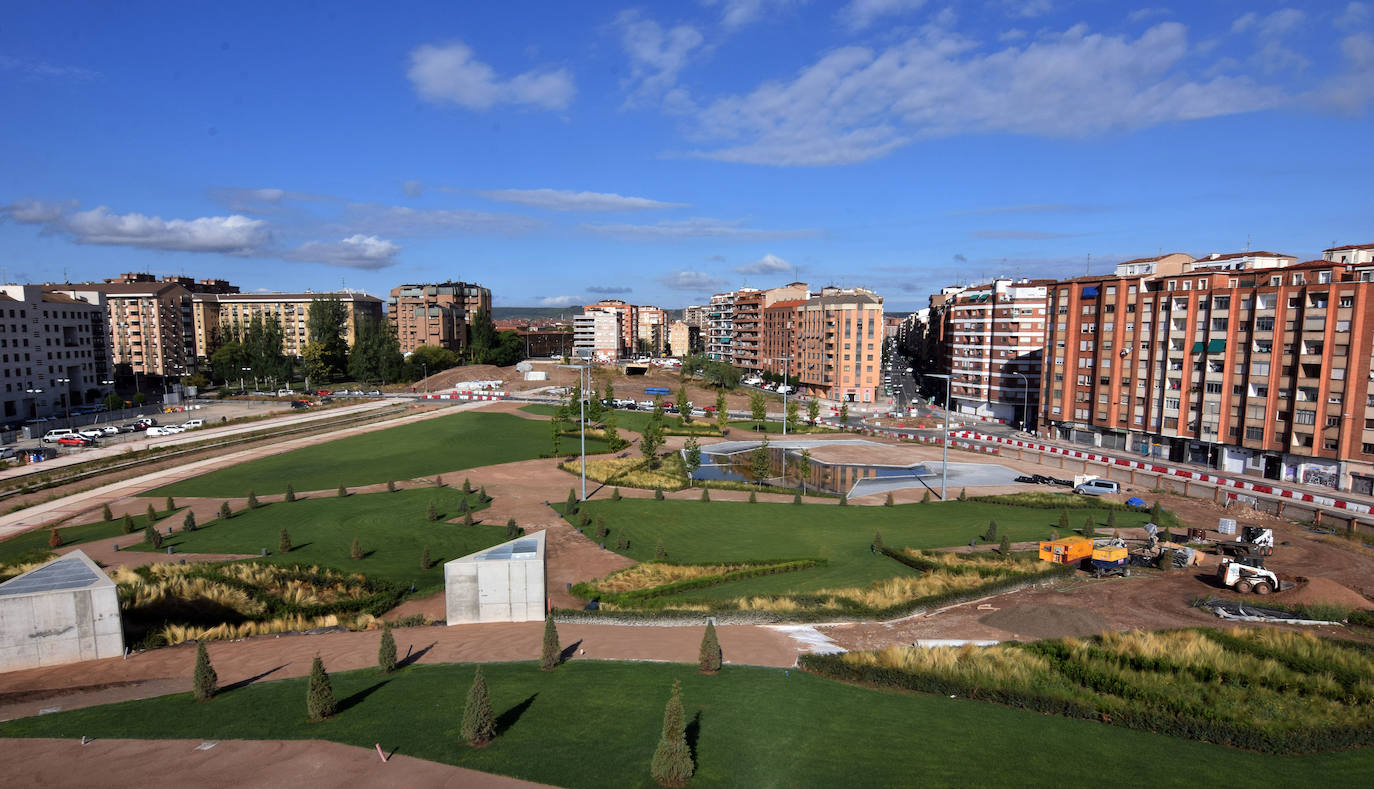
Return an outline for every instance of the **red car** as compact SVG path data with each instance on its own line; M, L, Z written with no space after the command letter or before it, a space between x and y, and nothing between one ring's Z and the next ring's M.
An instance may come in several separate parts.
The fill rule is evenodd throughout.
M60 437L56 443L63 446L68 446L87 447L95 445L95 441L78 435L69 435Z
M325 396L333 394L328 390L317 390L316 395L319 396Z

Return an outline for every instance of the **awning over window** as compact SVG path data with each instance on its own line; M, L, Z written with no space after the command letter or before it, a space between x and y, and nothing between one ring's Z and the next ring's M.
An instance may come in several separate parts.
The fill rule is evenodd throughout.
M1086 286L1082 289L1081 296L1083 298L1096 298L1099 294L1099 286Z
M1204 344L1202 341L1198 341L1193 344L1192 353L1197 354L1202 353L1204 348Z
M1211 354L1220 353L1224 353L1226 349L1226 339L1212 339L1208 342L1207 349L1207 353Z

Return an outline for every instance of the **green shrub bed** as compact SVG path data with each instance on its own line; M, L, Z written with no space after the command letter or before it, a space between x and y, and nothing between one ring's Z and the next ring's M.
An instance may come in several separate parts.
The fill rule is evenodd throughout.
M1191 630L1107 634L1093 639L1055 639L1028 644L926 649L914 647L835 655L805 655L800 659L804 669L837 679L881 687L969 697L1050 714L1108 722L1120 726L1270 753L1295 754L1374 745L1374 650L1369 645L1322 639L1307 633L1240 628L1225 631Z
M585 599L599 598L603 602L621 606L642 606L649 601L691 590L706 588L733 581L807 569L824 565L827 561L823 559L779 560L731 562L732 569L722 572L708 572L700 574L692 574L680 580L626 591L610 591L605 588L608 579L643 570L647 566L655 565L681 568L689 573L694 569L715 567L711 565L686 565L663 562L648 562L612 574L605 579L575 584L572 588L572 593Z

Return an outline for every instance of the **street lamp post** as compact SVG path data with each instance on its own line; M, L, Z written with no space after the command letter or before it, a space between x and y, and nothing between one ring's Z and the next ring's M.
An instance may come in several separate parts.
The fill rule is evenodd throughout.
M45 392L40 388L32 387L25 389L26 393L35 396L30 398L32 400L36 400L36 396ZM31 416L36 417L37 415L37 404L35 403L30 406Z
M427 363L422 361L422 366L424 385L424 393L428 395L427 368Z
M782 362L784 367L783 402L782 435L785 439L787 432L788 417L787 404L788 389L790 388L788 379L789 364L793 357L779 357L774 359L775 362ZM781 478L784 486L786 482L786 454L787 450L785 446L781 448Z
M586 387L582 386L583 371L589 369L589 365L559 365L566 368L578 370L579 381L579 418L580 440L581 472L581 501L585 501L587 497L586 492L586 462L585 439L585 407Z
M65 377L54 379L54 383L61 384L64 390L61 394L65 409L67 421L67 426L70 427L70 421L71 417L70 408L70 387L71 379Z
M949 416L951 376L947 374L922 374L928 378L943 378L946 382L946 396L944 404L944 427L942 439L943 452L941 486L941 500L946 501L947 485L948 459L949 427Z
M253 369L250 367L241 367L241 381L240 390L243 390L245 385L245 375ZM256 388L256 381L255 386Z
M1028 431L1028 401L1029 387L1028 380L1025 375L1019 372L1013 371L1013 375L1021 378L1023 386L1023 405L1021 423L1021 427L1023 431Z

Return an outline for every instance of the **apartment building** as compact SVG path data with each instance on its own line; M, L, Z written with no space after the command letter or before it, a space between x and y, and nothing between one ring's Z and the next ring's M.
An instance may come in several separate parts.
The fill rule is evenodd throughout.
M1050 436L1164 458L1205 464L1222 470L1368 493L1374 488L1374 406L1370 383L1374 338L1374 264L1365 252L1374 246L1326 249L1323 260L1297 264L1294 257L1265 252L1214 255L1184 264L1177 273L1089 277L1053 284L1049 297L1051 316L1047 330L1041 406L1042 423Z
M402 353L408 354L421 345L441 347L459 353L464 351L469 341L469 328L480 311L491 315L492 302L490 290L477 284L451 281L442 283L420 284L404 284L391 289L387 304L387 317L395 328Z
M764 371L780 375L786 374L790 378L796 377L799 369L798 344L798 326L800 322L800 308L806 304L806 298L775 301L762 310L761 351Z
M743 288L735 293L733 309L731 343L733 350L733 364L746 370L757 371L781 369L781 365L775 361L778 356L776 352L765 351L766 335L764 328L765 309L780 301L805 300L810 296L808 284L801 282L793 282L781 287L768 289Z
M382 302L380 298L356 292L306 293L199 293L191 295L191 317L194 355L204 362L224 342L235 337L240 329L257 317L265 319L270 316L277 320L283 331L283 355L300 358L304 346L312 340L307 329L310 305L316 300L339 299L346 310L345 337L350 347L355 343L358 320L364 316L379 322L383 319Z
M949 375L950 408L957 412L1025 424L1033 421L1039 399L1039 386L1045 334L1048 280L1023 280L997 279L988 283L965 288L947 296L940 318L946 323L941 334L945 343L941 351L943 373Z
M1323 261L1357 264L1365 264L1374 262L1374 244L1359 244L1334 247L1323 251Z
M732 292L722 292L712 296L706 312L706 326L704 332L705 353L709 359L729 363L734 363L734 305L736 294Z
M830 399L870 403L876 401L880 386L883 333L883 300L872 291L861 288L844 289L828 287L796 307L795 341L792 365L802 386L814 395Z
M106 341L106 305L100 300L88 301L58 292L49 292L43 285L0 285L0 384L0 422L17 427L20 422L41 417L65 417L71 408L99 402L112 390L112 363Z
M689 305L683 309L683 315L682 319L686 324L705 330L707 323L707 314L710 308L706 305Z
M675 321L669 325L668 340L669 351L671 355L680 358L687 356L693 353L700 343L700 327L681 321Z
M596 361L613 362L621 359L621 350L624 336L623 323L626 312L620 309L601 309L589 306L583 314L574 317L573 344L573 355L579 359L586 361Z
M638 317L638 307L619 299L603 299L594 304L584 305L584 314L595 311L600 312L611 312L618 315L621 334L618 343L617 358L635 354L637 349Z
M667 313L662 309L655 306L642 305L635 308L636 312L637 324L635 328L636 340L634 351L648 353L654 356L661 356L667 343L667 334L668 328Z

